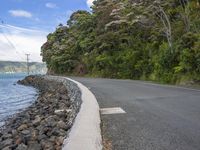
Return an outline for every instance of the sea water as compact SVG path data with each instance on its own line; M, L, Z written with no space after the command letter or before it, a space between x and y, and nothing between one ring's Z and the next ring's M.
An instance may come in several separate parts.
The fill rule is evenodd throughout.
M31 87L29 87L17 84L17 81L22 79L27 75L25 74L8 74L0 73L0 126L4 125L4 120L9 117L23 110L32 104L33 104L37 97L37 90Z

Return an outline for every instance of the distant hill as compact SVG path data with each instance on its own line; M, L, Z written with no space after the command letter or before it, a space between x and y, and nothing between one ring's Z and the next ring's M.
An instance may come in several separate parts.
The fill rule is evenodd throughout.
M21 62L5 61L0 61L0 72L17 72L15 73L26 72L27 70L27 66L26 62ZM45 63L31 62L29 63L30 73L46 73L46 65Z

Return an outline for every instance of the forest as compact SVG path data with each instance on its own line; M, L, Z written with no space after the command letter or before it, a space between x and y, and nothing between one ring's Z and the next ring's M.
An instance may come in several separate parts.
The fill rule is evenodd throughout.
M95 0L90 12L84 10L80 10L73 13L68 21L67 19L65 25L61 24L57 27L55 32L51 33L47 36L47 42L41 47L41 53L43 60L47 65L49 74L75 75L82 76L130 79L158 81L156 82L178 84L187 81L200 81L200 0Z

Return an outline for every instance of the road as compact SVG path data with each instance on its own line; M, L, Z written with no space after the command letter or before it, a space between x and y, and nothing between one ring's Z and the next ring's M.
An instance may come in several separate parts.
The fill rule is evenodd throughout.
M121 107L127 114L120 114L102 115L102 121L105 127L104 132L106 138L112 141L113 149L116 150L200 150L200 91L172 86L159 85L140 81L124 80L103 79L81 78L75 77L74 79L82 83L86 86L89 87L96 97L101 108L114 107Z

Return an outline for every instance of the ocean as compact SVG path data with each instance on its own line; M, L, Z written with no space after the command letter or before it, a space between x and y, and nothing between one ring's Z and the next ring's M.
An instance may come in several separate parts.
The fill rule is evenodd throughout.
M26 75L27 74L4 74L0 73L0 126L3 126L4 124L4 120L9 117L23 110L29 106L34 103L37 98L37 90L31 87L30 87L19 85L16 82L19 80L23 79Z

